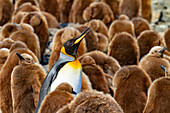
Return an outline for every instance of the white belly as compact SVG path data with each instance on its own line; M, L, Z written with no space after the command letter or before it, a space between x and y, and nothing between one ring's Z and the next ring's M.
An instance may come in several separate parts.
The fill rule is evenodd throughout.
M54 91L58 85L64 82L66 82L70 84L73 88L73 89L76 93L80 93L81 89L82 77L82 68L78 68L76 69L67 64L66 65L62 67L58 73L57 77L53 82L51 85L51 86L48 92Z

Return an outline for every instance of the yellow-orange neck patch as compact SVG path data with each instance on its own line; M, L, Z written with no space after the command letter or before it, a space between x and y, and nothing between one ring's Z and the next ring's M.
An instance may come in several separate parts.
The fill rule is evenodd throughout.
M73 58L76 58L66 53L65 48L64 46L63 46L60 51L64 54Z
M73 61L68 63L70 66L76 69L81 68L82 67L78 59L77 59Z

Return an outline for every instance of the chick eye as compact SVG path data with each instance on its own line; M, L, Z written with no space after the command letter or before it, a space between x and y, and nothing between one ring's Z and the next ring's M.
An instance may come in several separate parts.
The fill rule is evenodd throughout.
M26 58L26 60L30 60L30 58Z
M155 52L158 52L156 49Z

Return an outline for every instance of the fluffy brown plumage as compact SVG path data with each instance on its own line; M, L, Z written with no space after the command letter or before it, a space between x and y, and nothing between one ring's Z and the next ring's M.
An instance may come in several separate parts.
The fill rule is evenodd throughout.
M148 74L143 70L137 66L135 65L131 65L133 66L126 66L117 71L113 79L113 83L116 88L114 97L115 99L122 108L124 112L125 113L142 113L143 110L145 106L147 99L147 92L149 87L151 83L151 81Z
M13 111L12 104L11 87L11 74L14 67L18 65L19 60L20 59L16 58L16 53L21 53L19 54L26 53L32 56L34 60L35 63L39 62L38 61L37 57L34 54L34 53L29 50L24 48L19 48L21 49L16 49L11 52L4 65L1 69L0 74L0 86L4 88L0 88L0 109L1 109L3 113L12 113Z
M119 6L120 0L100 0L103 2L109 5L113 13L114 17L114 19L117 19L120 13L119 8Z
M0 41L0 48L6 48L10 49L11 45L15 42L13 40L9 38L6 38L2 41Z
M90 90L88 91L92 90L92 86L90 80L87 75L83 72L82 73L82 79L81 92L82 92L86 90Z
M27 23L31 25L34 29L35 35L36 33L39 39L40 44L40 48L41 62L42 64L44 63L44 59L43 54L44 56L45 48L46 48L49 37L48 26L47 22L44 16L39 12L31 12L33 13L29 13L22 19L22 23Z
M16 9L20 6L25 3L32 3L30 4L34 5L38 7L38 5L37 0L17 0L15 3L15 9Z
M83 12L85 8L89 6L93 1L94 3L94 0L74 0L69 14L69 22L74 23L78 23L82 24L86 22L85 21L83 18Z
M80 33L77 29L69 27L65 27L67 28L64 28L57 32L53 40L53 45L52 52L50 56L49 63L49 71L53 65L58 59L60 54L60 50L63 44L70 39L75 38L80 35ZM77 56L79 56L83 55L86 51L85 40L83 40L80 44L80 45L77 52Z
M72 6L74 0L58 0L59 7L60 17L60 22L63 23L68 23L69 21L69 16L70 10Z
M0 71L5 62L9 54L9 49L5 48L1 48L0 51Z
M157 79L154 81L149 89L148 94L148 99L144 110L143 113L169 113L170 111L170 105L169 107L170 103L170 78L169 76L167 77L162 77L159 79Z
M120 3L119 7L120 5L119 9L120 7L120 14L124 14L128 16L130 20L134 17L140 17L142 14L142 4L141 0L121 0Z
M25 53L20 55L25 59L21 59L20 58L19 65L14 68L11 75L11 90L13 105L13 113L34 113L34 111L38 103L40 89L43 82L45 78L46 74L42 67L38 64L34 63L34 62L33 58L29 55ZM17 56L18 55L14 56L17 57Z
M92 30L98 33L101 33L107 37L108 37L108 29L106 25L100 20L96 19L94 19L90 20L90 21L85 23L86 26L91 27Z
M143 31L147 30L150 30L149 23L144 19L140 17L136 17L132 19L132 23L134 24L134 28L136 39Z
M8 22L11 18L12 10L12 4L10 0L0 0L0 26L2 26Z
M20 48L24 48L28 49L27 45L23 42L19 41L15 41L11 46L10 48L10 52L11 52L16 49Z
M133 22L130 22L128 17L125 15L120 15L119 19L112 22L112 23L109 28L109 34L108 32L109 36L109 43L111 41L116 33L125 32L126 32L134 36L135 36L134 31L134 27L132 23ZM125 27L122 27L123 26Z
M125 32L120 33L116 34L112 40L109 45L108 51L108 55L113 57L118 61L121 66L128 65L138 65L139 61L139 48L135 39L133 36Z
M83 19L86 21L88 21L92 19L99 19L103 21L103 23L107 25L108 26L111 24L114 19L113 13L110 7L106 3L100 2L94 2L90 4L83 12Z
M16 14L17 15L12 16L12 22L15 23L20 24L22 19L28 12L20 12Z
M149 22L151 22L152 16L152 11L151 4L151 0L141 0L142 2L142 17L148 21Z
M59 7L58 1L57 3L57 0L49 0L51 1L43 0L39 0L39 4L41 11L47 12L53 15L54 17L55 15L55 17L59 22L60 18Z
M86 41L87 52L93 51L98 49L97 45L98 45L97 41L98 41L97 35L96 37L93 31L92 31L89 33L88 34L85 39ZM89 27L85 26L86 25L75 25L74 27L80 31L81 32L82 32Z
M71 103L66 106L65 106L58 111L58 113L80 113L84 112L93 113L99 112L97 113L123 113L123 111L119 105L117 103L114 98L107 94L102 94L104 93L100 92L94 90L92 91L85 91L80 93Z
M39 40L37 36L37 35L32 32L29 32L25 30L22 30L22 27L21 30L15 32L8 38L10 38L15 41L20 41L24 42L27 46L38 58L39 60L40 58L40 47Z
M56 89L48 94L43 101L39 111L38 113L56 113L56 111L57 111L65 105L71 102L74 98L75 97L71 94L73 90L73 89L71 85L67 83L61 83L60 85L56 87Z
M164 36L164 40L168 51L170 52L170 28L165 32Z
M161 43L161 38L157 32L152 30L145 30L147 31L143 31L139 36L137 40L139 46L140 54L140 59L145 55L148 53L149 53L150 49L155 46L159 46Z
M163 53L158 52L163 49L163 48L159 46L154 46L156 47L153 47L147 55L142 58L139 64L139 66L145 70L149 75L152 81L154 81L156 79L165 75L163 70L161 69L160 65L164 65L164 66L169 68L170 66L169 61L164 58L163 57Z

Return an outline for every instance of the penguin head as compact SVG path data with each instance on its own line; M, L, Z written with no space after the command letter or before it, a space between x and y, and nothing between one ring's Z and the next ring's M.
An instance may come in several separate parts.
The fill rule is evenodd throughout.
M56 90L64 91L74 94L78 94L74 91L73 90L73 89L71 85L65 82L60 84L56 87L55 91Z
M77 51L80 44L80 43L87 34L93 30L88 30L91 28L87 28L86 30L81 33L82 34L77 37L73 39L71 39L64 43L64 44L61 49L61 52L66 55L67 55L76 59L77 57Z
M23 54L16 53L16 54L19 58L19 62L20 60L19 64L24 65L30 64L34 64L34 62L33 58L29 55L25 53Z
M162 48L161 46L155 46L150 50L149 54L156 57L160 57L163 58L163 55L165 51L167 48L166 47Z

